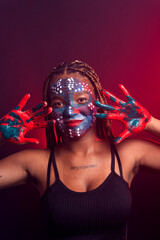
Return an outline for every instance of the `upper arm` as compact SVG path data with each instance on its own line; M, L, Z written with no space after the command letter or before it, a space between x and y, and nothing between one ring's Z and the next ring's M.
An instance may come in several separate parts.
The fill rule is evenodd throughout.
M150 168L154 170L160 171L160 144L156 142L153 141L143 140L140 142L140 146L138 146L140 154L139 163L140 166Z
M126 165L128 161L130 166L131 164L132 170L137 169L138 171L139 167L147 167L156 170L160 170L160 144L151 140L135 139L128 139L123 141L119 148L122 153L122 154L126 160Z
M32 150L25 150L11 155L1 160L0 161L0 188L3 188L13 186L24 183L29 179L29 173L28 168L29 170L29 165L32 155Z
M147 167L147 168L155 170L160 171L160 144L152 141L151 140L133 139L126 139L119 144L118 143L117 148L122 164L123 171L125 176L124 176L129 183L131 183L134 177L141 167Z

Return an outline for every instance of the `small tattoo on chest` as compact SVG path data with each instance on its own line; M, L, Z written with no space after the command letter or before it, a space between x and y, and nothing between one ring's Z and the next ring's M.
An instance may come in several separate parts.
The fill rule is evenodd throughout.
M90 164L90 165L77 166L73 166L69 168L72 170L76 170L85 169L97 167L97 164Z

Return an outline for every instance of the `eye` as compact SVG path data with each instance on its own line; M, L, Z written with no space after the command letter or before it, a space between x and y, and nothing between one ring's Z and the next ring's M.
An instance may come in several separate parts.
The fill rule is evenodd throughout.
M53 101L52 103L52 107L55 108L62 108L64 106L64 102L62 101Z
M86 103L88 100L88 99L84 97L81 97L77 99L77 102L80 104Z

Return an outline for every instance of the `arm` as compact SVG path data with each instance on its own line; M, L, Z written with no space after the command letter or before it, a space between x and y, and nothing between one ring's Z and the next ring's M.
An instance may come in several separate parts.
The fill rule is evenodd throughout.
M142 140L138 139L133 139L123 140L132 134L145 130L150 132L156 135L160 136L160 120L157 119L151 116L147 110L143 107L133 98L131 96L127 90L125 89L123 85L119 85L128 101L126 102L123 101L107 91L102 90L106 96L110 98L114 102L119 106L114 106L102 104L95 100L95 105L108 111L110 111L106 113L102 113L96 114L97 117L111 119L119 120L124 124L125 128L124 132L119 135L115 140L116 143L121 143L117 146L122 157L121 159L126 158L128 162L128 157L133 159L133 167L132 172L134 176L140 166L142 166L154 169L160 171L160 144L153 141Z
M152 171L160 173L160 144L156 142L148 140L138 139L125 139L125 140L118 144L117 147L118 152L121 160L123 169L126 174L125 177L129 184L131 183L134 177L141 168L144 169L152 170Z
M40 142L36 139L32 138L26 138L24 137L27 132L34 129L39 128L51 126L53 126L53 125L55 121L54 120L44 121L38 121L38 120L52 112L52 108L51 107L47 108L47 103L43 102L30 109L26 111L22 111L23 106L24 107L30 96L29 94L26 94L20 102L11 112L6 115L1 119L0 120L0 134L1 138L0 140L1 142L6 141L15 143L19 144L30 143L38 143Z
M151 121L147 124L144 130L145 130L154 134L160 137L160 120L157 119L153 117L151 117Z
M0 161L0 189L4 188L11 187L29 182L31 182L40 192L41 188L41 181L43 180L42 176L47 173L47 169L49 156L50 154L50 150L42 149L28 149L11 155L1 160ZM46 178L43 179L48 179L46 175Z
M123 154L127 156L126 158L127 160L126 165L129 159L129 158L133 158L133 169L137 169L136 170L135 174L137 172L139 168L143 167L147 168L160 172L160 144L154 141L149 140L137 139L126 139L117 146L117 147L119 151L123 158Z
M160 173L160 143L151 140L133 139L126 139L119 144L118 148L122 155L123 157L123 151L127 151L127 156L132 156L134 160L132 175L132 179L139 169L140 168L147 168L157 172ZM151 117L151 121L147 123L147 124L144 130L148 131L158 136L160 136L160 120L157 119L153 117Z
M15 143L19 144L30 143L38 143L38 140L33 138L25 138L25 134L30 130L38 128L46 127L54 124L55 121L52 120L48 121L43 121L39 122L38 120L43 117L49 114L53 110L50 108L45 108L48 103L44 102L28 110L23 112L22 109L25 104L30 96L28 93L20 102L17 107L16 107L8 114L3 117L0 121L0 142L1 144L6 141ZM31 169L35 163L35 159L41 157L41 154L37 154L37 151L33 150L27 150L12 155L1 160L0 161L0 188L12 186L26 182L30 176L33 176Z
M29 175L27 171L28 166L27 168L26 162L30 159L31 155L30 153L29 155L27 151L21 151L23 152L16 153L7 157L2 160L0 160L0 189L13 186L24 183L29 179Z
M157 171L160 172L160 144L156 142L152 141L142 141L142 142L139 147L140 150L141 148L141 157L139 161L140 166L145 167L152 168L152 169ZM145 130L150 132L160 137L160 120L157 119L153 117L151 117L151 121L146 125Z
M148 111L142 106L132 97L131 96L125 87L121 84L119 85L125 96L127 100L126 102L118 98L112 94L105 90L101 91L112 101L118 105L113 107L113 106L106 104L101 104L101 103L97 101L93 102L99 107L109 112L102 113L98 113L97 112L96 117L109 119L121 121L124 125L125 126L125 130L114 139L115 143L119 143L126 138L132 134L140 132L145 129L147 125L151 120L152 117Z

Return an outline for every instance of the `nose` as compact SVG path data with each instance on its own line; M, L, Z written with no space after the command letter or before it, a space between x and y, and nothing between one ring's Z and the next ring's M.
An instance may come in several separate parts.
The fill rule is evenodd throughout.
M64 115L69 118L73 117L78 114L79 114L79 112L77 108L76 110L73 106L69 105L67 106L66 107L66 108L64 112Z

